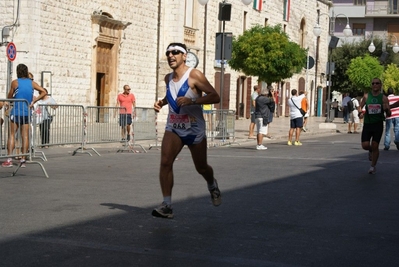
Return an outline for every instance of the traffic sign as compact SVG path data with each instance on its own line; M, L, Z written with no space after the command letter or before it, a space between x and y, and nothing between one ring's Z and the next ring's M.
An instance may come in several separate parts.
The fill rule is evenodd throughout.
M17 52L16 47L14 43L10 42L7 46L6 52L8 60L10 61L14 61L16 57Z

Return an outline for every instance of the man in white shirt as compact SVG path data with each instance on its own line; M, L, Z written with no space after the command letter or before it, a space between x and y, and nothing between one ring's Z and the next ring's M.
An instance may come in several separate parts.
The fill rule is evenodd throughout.
M298 92L296 89L292 89L291 92L292 97L287 101L290 109L290 127L287 145L292 145L292 141L294 130L296 134L294 145L300 146L302 144L299 139L300 135L303 125L303 116L300 111L301 106L301 102L304 97L306 97L306 91L305 93L298 96Z

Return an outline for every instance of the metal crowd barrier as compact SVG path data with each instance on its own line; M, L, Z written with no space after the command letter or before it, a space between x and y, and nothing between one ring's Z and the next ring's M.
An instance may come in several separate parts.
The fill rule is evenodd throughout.
M39 162L33 160L33 145L32 147L33 131L31 125L32 116L30 116L31 112L30 103L23 99L0 99L1 104L3 104L2 113L6 116L2 116L4 119L4 123L2 124L1 137L0 158L9 158L13 159L18 158L25 157L25 164L38 164L47 178L49 177L43 165ZM10 138L11 130L12 125L16 125L11 121L17 122L18 120L22 122L27 118L27 123L23 123L28 125L28 136L26 137L28 142L27 146L27 152L25 153L22 152L22 137L21 128L23 124L17 123L18 127L15 133L14 139L14 148L11 152L7 149ZM22 166L22 162L19 162L16 169L15 168L11 176L14 176ZM22 117L13 115L13 109L18 110L18 114L30 114L27 116Z
M86 146L91 144L112 143L122 143L124 148L118 150L118 152L123 151L130 151L135 152L134 147L139 147L145 152L147 152L143 146L136 143L136 141L157 139L156 122L155 111L151 108L136 108L136 115L132 121L130 140L122 137L119 111L124 108L118 107L107 107L89 106L85 108L79 105L60 105L39 105L39 108L47 110L51 115L52 119L49 136L44 143L40 131L44 124L39 124L35 112L33 122L34 136L33 147L38 148L48 146L78 144L81 146L74 151L73 155L78 152L90 154L87 150ZM35 153L42 153L42 158L46 160L44 153L34 148ZM101 155L93 148L89 148L99 156ZM122 124L126 125L126 121Z
M235 110L212 110L210 114L203 114L206 122L206 130L207 140L208 146L215 146L230 145L235 143Z
M52 120L49 126L47 140L42 140L43 136L41 132L43 126L45 127L43 123L39 123L36 113L33 113L33 122L34 136L33 144L35 153L41 153L44 155L43 151L36 150L47 146L64 145L81 145L73 152L73 156L77 153L85 153L91 155L91 153L86 150L85 143L87 130L86 132L85 120L86 120L84 107L81 105L70 105L58 104L56 105L39 105L39 109L45 109L50 113ZM97 154L100 155L94 148L90 148Z
M156 113L153 108L147 108L135 107L135 116L133 119L131 140L127 144L126 149L120 149L119 152L124 151L138 152L133 147L139 147L146 153L147 153L146 149L141 145L136 143L136 141L151 140L157 140L157 136L156 119L157 121Z
M90 106L86 108L86 144L114 143L122 141L121 128L119 121L120 117L119 115L120 107L106 107ZM124 124L126 126L126 116Z

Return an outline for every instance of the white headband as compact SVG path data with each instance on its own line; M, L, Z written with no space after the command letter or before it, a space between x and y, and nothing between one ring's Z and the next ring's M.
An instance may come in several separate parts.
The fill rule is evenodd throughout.
M183 47L175 45L176 46L169 46L167 49L167 51L178 50L185 54L188 52L183 48Z

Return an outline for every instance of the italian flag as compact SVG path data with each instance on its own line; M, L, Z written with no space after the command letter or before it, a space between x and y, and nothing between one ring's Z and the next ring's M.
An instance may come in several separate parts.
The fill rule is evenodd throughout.
M261 11L262 9L262 4L263 0L254 0L253 3L253 8L256 10Z
M284 15L283 20L288 22L289 21L290 13L290 0L284 0Z

